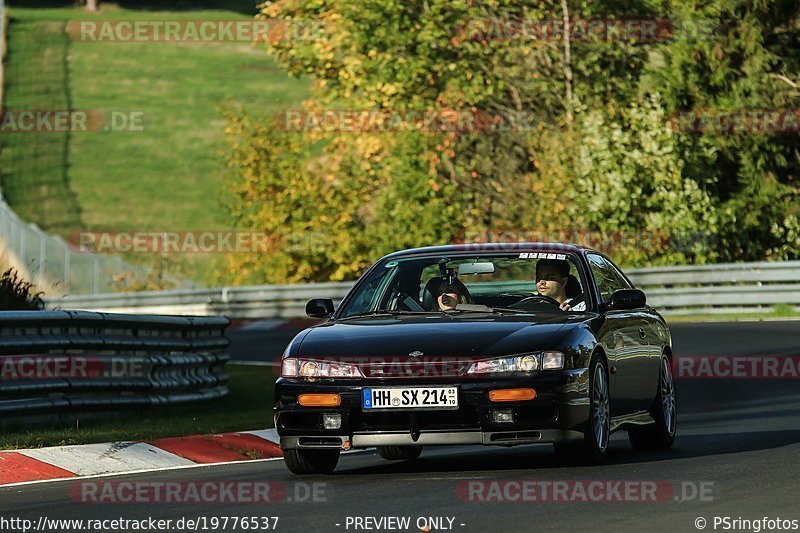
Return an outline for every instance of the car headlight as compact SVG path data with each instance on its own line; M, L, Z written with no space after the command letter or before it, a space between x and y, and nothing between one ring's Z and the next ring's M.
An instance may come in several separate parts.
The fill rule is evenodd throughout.
M467 374L482 374L495 373L518 372L531 372L536 371L539 367L539 359L537 354L531 354L520 356L492 359L474 362L470 366L467 371Z
M287 358L282 361L281 377L322 378L332 378L363 377L358 367L353 364L312 360L307 360L295 358Z
M546 351L541 354L541 368L544 370L558 370L564 368L564 353L557 351Z
M562 352L554 351L548 351L546 352L512 357L498 358L475 362L471 364L467 371L467 375L484 374L522 372L533 372L539 370L554 370L563 369L564 365L564 356Z

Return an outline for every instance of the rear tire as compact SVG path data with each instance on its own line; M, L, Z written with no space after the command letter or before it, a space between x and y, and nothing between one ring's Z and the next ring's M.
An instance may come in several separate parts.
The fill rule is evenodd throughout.
M333 472L338 462L340 450L316 449L291 449L283 451L284 461L287 467L292 473L301 475L306 474L329 474Z
M418 458L422 451L423 446L378 446L377 450L380 457L386 460L414 460Z
M677 425L677 405L674 384L674 379L672 375L670 361L666 356L662 356L658 387L651 411L655 424L644 428L629 430L629 441L636 450L646 450L667 449L671 448L675 440Z

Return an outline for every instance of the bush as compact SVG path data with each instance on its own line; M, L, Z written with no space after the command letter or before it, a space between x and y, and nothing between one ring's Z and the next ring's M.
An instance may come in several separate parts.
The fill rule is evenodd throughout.
M0 279L0 310L40 310L44 309L44 303L41 297L44 293L42 292L33 292L34 287L31 283L19 278L16 270L12 269L5 271Z

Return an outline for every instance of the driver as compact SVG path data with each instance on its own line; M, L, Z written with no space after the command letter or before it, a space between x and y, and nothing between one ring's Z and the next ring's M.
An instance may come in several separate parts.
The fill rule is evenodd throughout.
M560 309L565 311L576 310L585 310L585 302L581 300L580 302L574 301L579 299L568 299L566 291L570 268L568 261L564 260L546 259L541 259L537 262L536 269L536 282L538 293L543 296L545 296L555 299L559 304Z

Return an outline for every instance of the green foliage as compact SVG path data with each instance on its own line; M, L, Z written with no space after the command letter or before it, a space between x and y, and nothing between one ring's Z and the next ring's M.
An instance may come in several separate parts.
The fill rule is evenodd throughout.
M653 96L620 111L610 118L603 110L589 110L581 115L578 146L567 155L575 174L575 185L571 193L570 209L572 218L580 221L584 227L604 232L634 236L639 232L643 245L621 250L617 260L631 264L649 263L655 260L666 263L705 262L716 259L714 249L707 246L714 235L718 221L712 198L693 180L684 176L676 134L667 125L667 116L657 97ZM663 238L643 239L649 235L659 235Z
M41 292L34 292L34 287L31 283L19 278L16 270L12 269L7 269L0 278L0 310L41 310L45 307L41 296L45 293Z
M231 116L228 132L233 143L228 165L232 172L230 210L238 225L266 233L270 236L264 256L231 255L228 270L234 282L296 282L322 278L336 280L348 279L374 261L375 255L424 242L448 241L461 225L456 191L451 185L436 189L420 178L427 171L415 156L421 148L408 143L413 140L424 142L424 138L409 136L398 142L389 134L382 137L359 135L330 139L321 156L313 156L307 137L302 133L287 132L242 113ZM388 153L405 157L387 158Z
M663 48L661 61L653 63L652 83L663 96L669 113L686 110L792 110L797 108L800 92L781 78L798 80L800 71L800 27L796 24L800 13L800 4L792 0L717 0L713 2L688 1L676 3L673 16L688 20L704 20L709 32L700 38L678 32L678 38ZM800 173L800 153L797 140L798 132L788 133L750 133L696 134L683 136L679 149L685 164L684 173L707 189L719 203L720 220L718 253L721 260L787 259L800 257L800 238L797 231L797 220L800 213L800 193L797 180Z
M534 236L561 230L658 236L609 252L628 265L798 257L797 136L690 134L669 127L674 113L680 109L796 108L797 91L776 76L798 77L797 3L754 0L666 3L650 0L552 0L541 2L446 0L391 2L380 0L278 0L265 3L261 16L317 29L305 38L272 38L268 51L293 76L310 76L314 84L303 109L378 110L392 114L465 110L479 117L499 117L504 127L451 131L424 130L400 133L303 131L291 133L257 126L241 128L245 115L231 117L236 142L229 166L234 174L232 212L239 223L273 234L276 246L264 259L236 261L230 271L251 281L300 281L353 278L378 255L400 248L442 243L480 234ZM508 21L560 21L566 15L572 20L668 18L676 23L675 39L659 44L633 39L534 40L508 32ZM286 247L285 238L308 232L318 237L314 246Z

